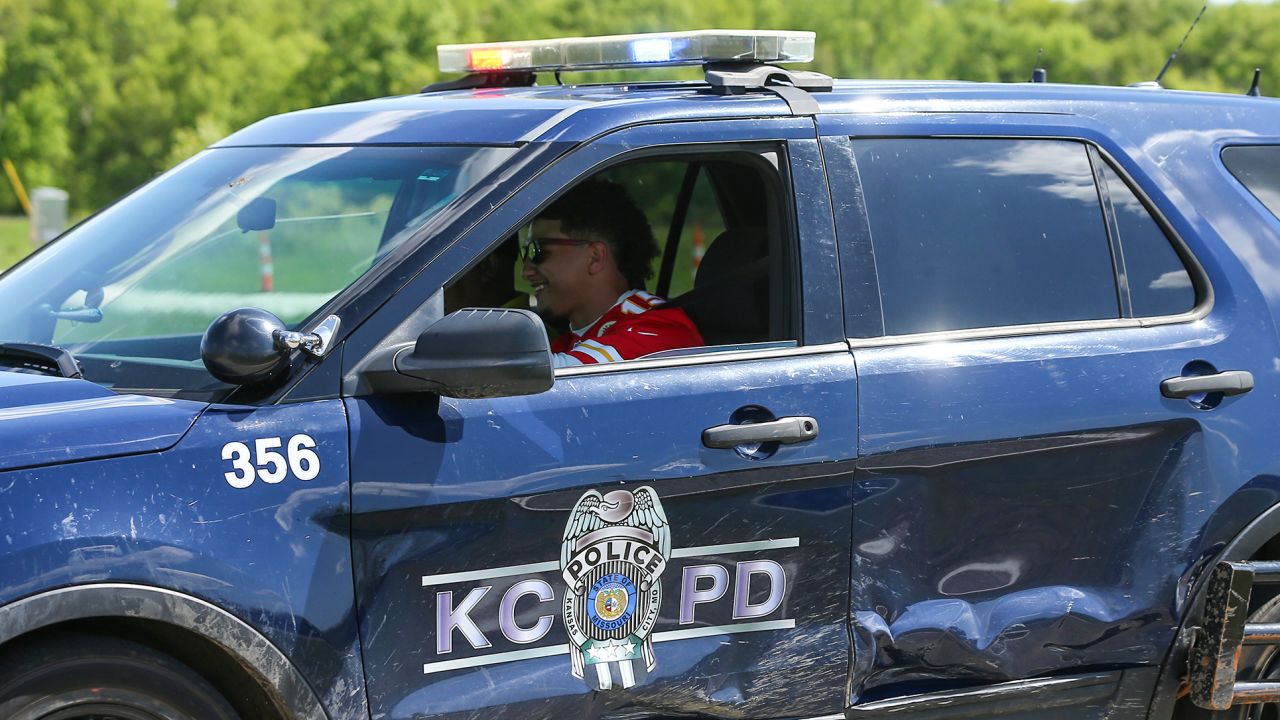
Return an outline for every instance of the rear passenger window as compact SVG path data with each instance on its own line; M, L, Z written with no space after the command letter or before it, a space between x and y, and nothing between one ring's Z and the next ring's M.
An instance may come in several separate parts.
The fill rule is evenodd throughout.
M1238 146L1225 148L1222 153L1223 162L1236 179L1240 182L1280 220L1280 146Z
M1147 317L1179 314L1190 311L1196 303L1196 293L1189 273L1167 236L1137 196L1110 166L1102 163L1102 173L1114 212L1119 246L1123 252L1125 274L1132 305L1132 316Z
M1087 148L1071 140L931 139L856 139L853 144L869 216L886 331L890 335L999 326L1117 318L1120 313L1111 249Z

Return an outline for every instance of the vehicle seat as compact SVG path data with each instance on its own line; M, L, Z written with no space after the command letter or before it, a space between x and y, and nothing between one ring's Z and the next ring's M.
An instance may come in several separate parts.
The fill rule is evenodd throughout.
M683 309L694 322L707 345L743 344L769 340L769 281L768 234L761 228L738 228L722 232L708 247L695 276L693 289L673 301L674 305Z

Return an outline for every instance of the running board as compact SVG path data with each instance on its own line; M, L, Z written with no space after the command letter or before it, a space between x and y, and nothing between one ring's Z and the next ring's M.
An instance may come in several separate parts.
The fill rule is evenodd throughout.
M1225 710L1235 705L1280 701L1280 682L1237 682L1239 655L1244 645L1265 645L1280 646L1280 623L1246 623L1253 585L1280 583L1280 562L1222 562L1216 565L1208 582L1203 613L1203 623L1195 637L1190 656L1190 698L1195 705L1208 710Z

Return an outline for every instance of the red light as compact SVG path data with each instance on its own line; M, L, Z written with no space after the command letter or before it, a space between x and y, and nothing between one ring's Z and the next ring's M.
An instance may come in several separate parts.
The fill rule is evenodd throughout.
M503 50L499 49L474 49L468 51L468 63L471 69L475 71L485 71L502 70L505 66L505 54Z

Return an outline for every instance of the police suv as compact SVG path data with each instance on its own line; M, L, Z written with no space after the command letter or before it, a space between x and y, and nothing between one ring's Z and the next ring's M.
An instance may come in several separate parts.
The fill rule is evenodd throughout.
M1262 97L1065 85L842 81L777 65L812 58L812 32L704 32L440 47L441 69L470 74L422 93L285 114L240 131L104 210L0 278L0 716L25 720L299 718L1109 718L1276 717L1280 665L1280 102ZM624 187L643 210L661 249L646 289L691 317L705 343L628 360L553 369L546 323L535 314L515 248L538 213L583 181L604 178ZM561 70L701 64L704 81L562 85Z

